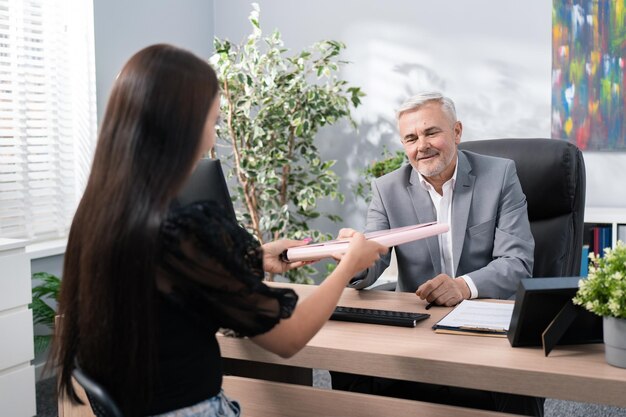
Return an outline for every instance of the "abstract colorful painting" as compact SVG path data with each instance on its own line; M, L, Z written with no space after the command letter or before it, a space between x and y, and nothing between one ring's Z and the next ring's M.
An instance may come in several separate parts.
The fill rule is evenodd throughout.
M584 150L626 151L626 74L625 70L626 52L626 0L553 0L552 63L552 137L567 140Z

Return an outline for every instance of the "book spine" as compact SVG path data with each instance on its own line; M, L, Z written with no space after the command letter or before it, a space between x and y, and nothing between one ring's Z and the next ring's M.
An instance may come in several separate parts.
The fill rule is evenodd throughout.
M588 273L589 259L589 245L583 245L582 250L581 259L580 276L583 277L587 277Z
M605 248L612 248L612 226L607 226L609 227L605 227L605 238L603 251L604 249Z
M622 224L621 224L617 226L617 240L621 241L624 243L626 243L626 225Z
M611 240L612 231L610 225L609 227L599 227L599 248L598 250L600 258L604 256L604 252L606 248L610 248L612 245L612 238Z

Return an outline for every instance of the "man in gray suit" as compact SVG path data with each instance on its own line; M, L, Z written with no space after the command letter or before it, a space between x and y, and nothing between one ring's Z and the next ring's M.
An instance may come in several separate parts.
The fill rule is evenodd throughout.
M449 224L450 232L395 247L398 267L397 291L414 292L419 297L437 305L454 306L464 299L477 298L509 298L513 296L521 278L532 277L534 243L528 219L526 198L522 191L513 161L456 150L462 136L462 123L457 120L454 102L438 93L429 92L410 97L397 112L399 135L410 164L375 180L372 185L372 200L368 209L366 231L373 231L435 221ZM334 388L531 415L543 415L543 399L436 385L396 381L332 372ZM391 254L386 254L373 267L354 277L349 286L359 289L372 285L389 265ZM351 229L341 229L338 238L349 238L355 231Z
M372 185L372 198L367 215L367 232L435 221L450 224L450 231L441 235L412 242L395 247L398 266L398 291L415 292L419 297L435 304L451 306L471 297L507 299L514 295L520 279L532 276L534 242L528 220L526 200L521 188L513 161L456 150L462 134L462 124L457 119L453 102L439 93L422 93L407 100L399 109L397 115L401 140L410 163L375 180ZM391 257L388 253L373 267L353 279L351 287L361 289L373 284L388 266ZM339 238L348 237L354 232L350 229L341 229Z

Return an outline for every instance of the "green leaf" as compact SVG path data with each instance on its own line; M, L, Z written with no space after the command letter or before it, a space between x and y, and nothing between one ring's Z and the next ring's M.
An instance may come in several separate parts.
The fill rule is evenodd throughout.
M51 335L35 335L34 338L34 347L35 355L38 355L45 351L49 346L51 342L52 338Z
M336 160L330 160L324 162L321 167L321 170L325 171L329 169L336 164Z
M326 217L333 222L337 223L338 222L342 222L342 217L338 215L331 214L327 214Z

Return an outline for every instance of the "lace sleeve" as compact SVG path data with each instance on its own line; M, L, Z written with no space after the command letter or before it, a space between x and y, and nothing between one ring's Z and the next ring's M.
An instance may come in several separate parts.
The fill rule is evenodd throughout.
M297 295L290 289L270 288L262 282L264 274L262 260L262 249L256 240L238 225L230 220L218 204L206 201L171 210L161 227L162 246L158 281L158 288L201 320L207 320L217 326L231 329L245 336L253 336L268 331L281 319L290 317L297 301Z

